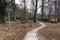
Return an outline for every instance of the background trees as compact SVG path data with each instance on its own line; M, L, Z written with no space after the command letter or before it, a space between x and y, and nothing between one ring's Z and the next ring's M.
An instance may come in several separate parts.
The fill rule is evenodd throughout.
M6 15L6 6L12 2L14 0L12 0L8 2L5 1L7 0L0 0L0 22L5 22L4 16Z
M9 7L11 6L12 9L13 9L13 12L11 13L13 15L12 17L13 17L13 19L15 19L16 21L17 13L19 14L20 18L24 19L24 18L28 18L29 19L29 18L33 18L34 22L36 22L38 14L40 14L41 19L46 19L47 18L48 20L54 19L55 22L57 22L59 20L59 16L60 14L59 13L60 13L59 9L60 9L60 6L59 5L60 5L60 1L59 0L19 0L20 2L19 4L16 4L15 0L12 0L10 1L10 0L0 0L0 8L1 10L0 10L0 14L1 16L0 17L1 20L0 21L2 21L2 22L6 22L4 21L5 20L4 17L6 15L6 7L8 6ZM17 9L19 9L22 13L19 13L18 12L16 13ZM41 9L40 13L39 13L39 9ZM48 12L48 10L50 11ZM28 17L29 14L29 17ZM39 3L41 3L39 4ZM54 5L52 6L52 5ZM18 8L16 9L16 8ZM54 11L56 11L54 12ZM54 15L52 16L52 15ZM9 4L9 5L8 4ZM21 10L22 10L22 11ZM53 17L54 16L54 17Z

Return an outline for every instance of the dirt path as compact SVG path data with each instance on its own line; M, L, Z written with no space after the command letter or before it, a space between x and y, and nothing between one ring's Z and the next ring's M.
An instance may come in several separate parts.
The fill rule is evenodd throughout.
M45 28L39 30L38 33L38 39L41 40L60 40L60 23L54 24L56 23L52 23L44 22L46 26L47 27L43 27Z
M42 25L41 26L28 32L23 40L38 40L37 36L37 32L40 28L41 29L45 27L45 24L41 22L38 22Z

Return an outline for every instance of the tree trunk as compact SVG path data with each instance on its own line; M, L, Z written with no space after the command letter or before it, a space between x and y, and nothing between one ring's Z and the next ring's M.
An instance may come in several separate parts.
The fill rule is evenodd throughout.
M11 2L6 3L6 0L0 0L0 23L6 22L5 21L4 17L6 14L6 6L14 0L9 1Z
M43 19L44 9L44 0L42 0L42 12L41 19Z
M50 17L51 9L51 4L49 2L49 17L48 17L50 21Z
M57 23L57 11L56 0L55 1L55 23Z
M59 19L59 11L58 0L57 1L57 5L56 3L57 7L57 22L60 22L58 21Z
M16 16L15 9L16 5L15 4L15 0L13 2L13 20L16 20Z
M0 0L0 23L1 23L5 22L4 17L6 13L6 8L5 5L4 7L5 1Z
M36 24L36 20L37 12L38 0L36 0L35 10L34 17L34 21Z

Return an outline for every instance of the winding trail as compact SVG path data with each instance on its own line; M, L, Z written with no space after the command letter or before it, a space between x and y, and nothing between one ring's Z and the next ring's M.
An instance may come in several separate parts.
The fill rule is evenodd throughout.
M39 22L41 26L35 29L34 29L27 33L24 39L25 40L38 40L37 36L37 32L40 28L41 29L45 27L45 24L41 22Z

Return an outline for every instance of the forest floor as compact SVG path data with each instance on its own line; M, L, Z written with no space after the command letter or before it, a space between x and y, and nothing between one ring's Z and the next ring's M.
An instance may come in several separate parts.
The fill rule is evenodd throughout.
M38 23L34 23L34 22L30 20L28 21L24 21L24 22L20 20L15 20L17 21L11 21L11 27L9 28L8 25L9 27L8 22L3 24L0 24L0 40L21 40L25 37L26 33L33 29L38 28L36 27L40 27L40 24ZM10 28L10 34L12 35L9 35L9 30Z
M43 27L45 28L39 30L38 33L38 39L41 40L60 40L60 23L54 24L55 23L50 23L44 22L46 26L47 27Z

